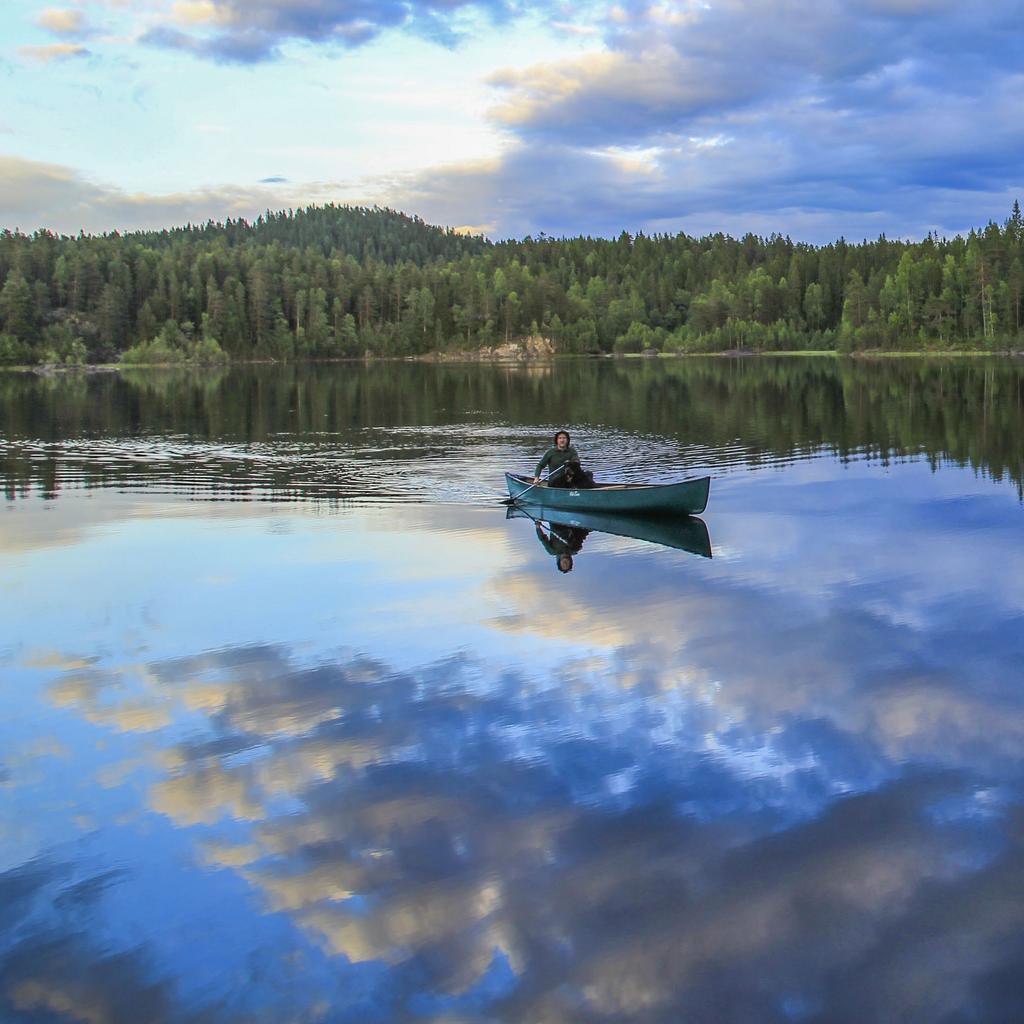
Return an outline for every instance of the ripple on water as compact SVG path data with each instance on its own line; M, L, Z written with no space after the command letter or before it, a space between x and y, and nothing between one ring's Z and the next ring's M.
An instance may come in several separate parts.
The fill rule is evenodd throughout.
M535 430L491 424L462 423L441 426L364 428L341 434L278 434L270 441L250 442L204 441L185 436L98 438L72 438L60 441L0 440L9 489L54 491L101 487L151 491L210 500L342 501L357 503L402 502L437 502L484 505L504 496L504 471L531 472L553 429L542 425ZM718 445L688 444L666 438L618 430L595 428L576 432L582 456L599 480L668 482L708 474L719 477L749 470L779 468L819 457L834 457L834 449L822 445L778 453L737 441Z

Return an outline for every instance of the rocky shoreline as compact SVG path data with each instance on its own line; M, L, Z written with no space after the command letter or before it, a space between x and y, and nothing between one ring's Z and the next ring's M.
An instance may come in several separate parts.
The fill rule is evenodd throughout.
M495 346L485 346L474 350L462 349L440 350L407 358L416 361L443 362L464 362L468 361L487 362L519 362L552 359L557 353L552 339L539 335L532 335L525 338Z
M478 349L447 349L406 356L381 356L368 351L362 356L316 360L320 362L356 362L395 361L441 363L517 363L550 361L560 355L551 339L540 335L532 336L494 346L484 346ZM601 353L597 358L639 359L644 358L679 358L690 356L729 358L746 358L762 356L842 356L859 359L886 358L970 357L983 356L1023 358L1024 351L1016 350L999 352L965 349L926 351L899 350L885 351L870 350L847 353L824 351L761 352L749 349L735 349L717 352L665 353L649 349L635 353ZM0 367L9 371L30 373L49 378L67 375L116 373L125 370L183 367L201 369L205 364L190 362L146 364L46 364ZM274 360L243 360L235 365L276 364ZM217 363L222 367L232 364Z

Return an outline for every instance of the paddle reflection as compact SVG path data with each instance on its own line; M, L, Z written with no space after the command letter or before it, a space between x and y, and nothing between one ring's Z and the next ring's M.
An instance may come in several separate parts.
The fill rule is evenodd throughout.
M566 573L572 570L574 556L578 554L590 533L597 532L641 541L688 552L706 558L712 558L712 548L707 525L698 517L657 518L609 513L605 514L558 510L539 505L508 505L506 519L527 519L534 523L537 538L547 553L554 557L559 571Z
M537 538L546 551L555 558L558 570L563 573L572 572L574 556L579 553L590 531L578 527L552 524L537 520L535 527Z

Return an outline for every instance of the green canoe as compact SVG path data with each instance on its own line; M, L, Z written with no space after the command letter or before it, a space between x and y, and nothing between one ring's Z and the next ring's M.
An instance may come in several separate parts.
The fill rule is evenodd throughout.
M704 511L707 505L710 485L710 476L671 484L657 485L616 483L612 484L600 484L591 488L554 488L543 482L532 486L531 477L505 473L510 499L550 509L559 509L586 512L656 516L676 514L696 515Z
M512 505L507 508L506 519L525 518L535 521L542 520L552 525L606 533L682 550L707 558L712 558L711 542L706 524L699 518L688 516L675 518L625 515L613 513L589 513L544 508L528 504L524 501L523 505Z

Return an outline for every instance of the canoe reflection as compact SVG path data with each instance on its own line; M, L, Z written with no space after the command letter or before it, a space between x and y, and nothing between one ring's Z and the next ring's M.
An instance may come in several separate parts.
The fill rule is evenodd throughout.
M506 512L506 519L521 518L533 520L540 541L547 551L559 560L559 567L563 572L572 570L572 556L578 553L590 532L601 532L685 551L707 558L712 558L712 548L707 525L698 517L656 518L608 513L586 513L526 505L510 505ZM568 568L561 568L564 557L569 559Z

